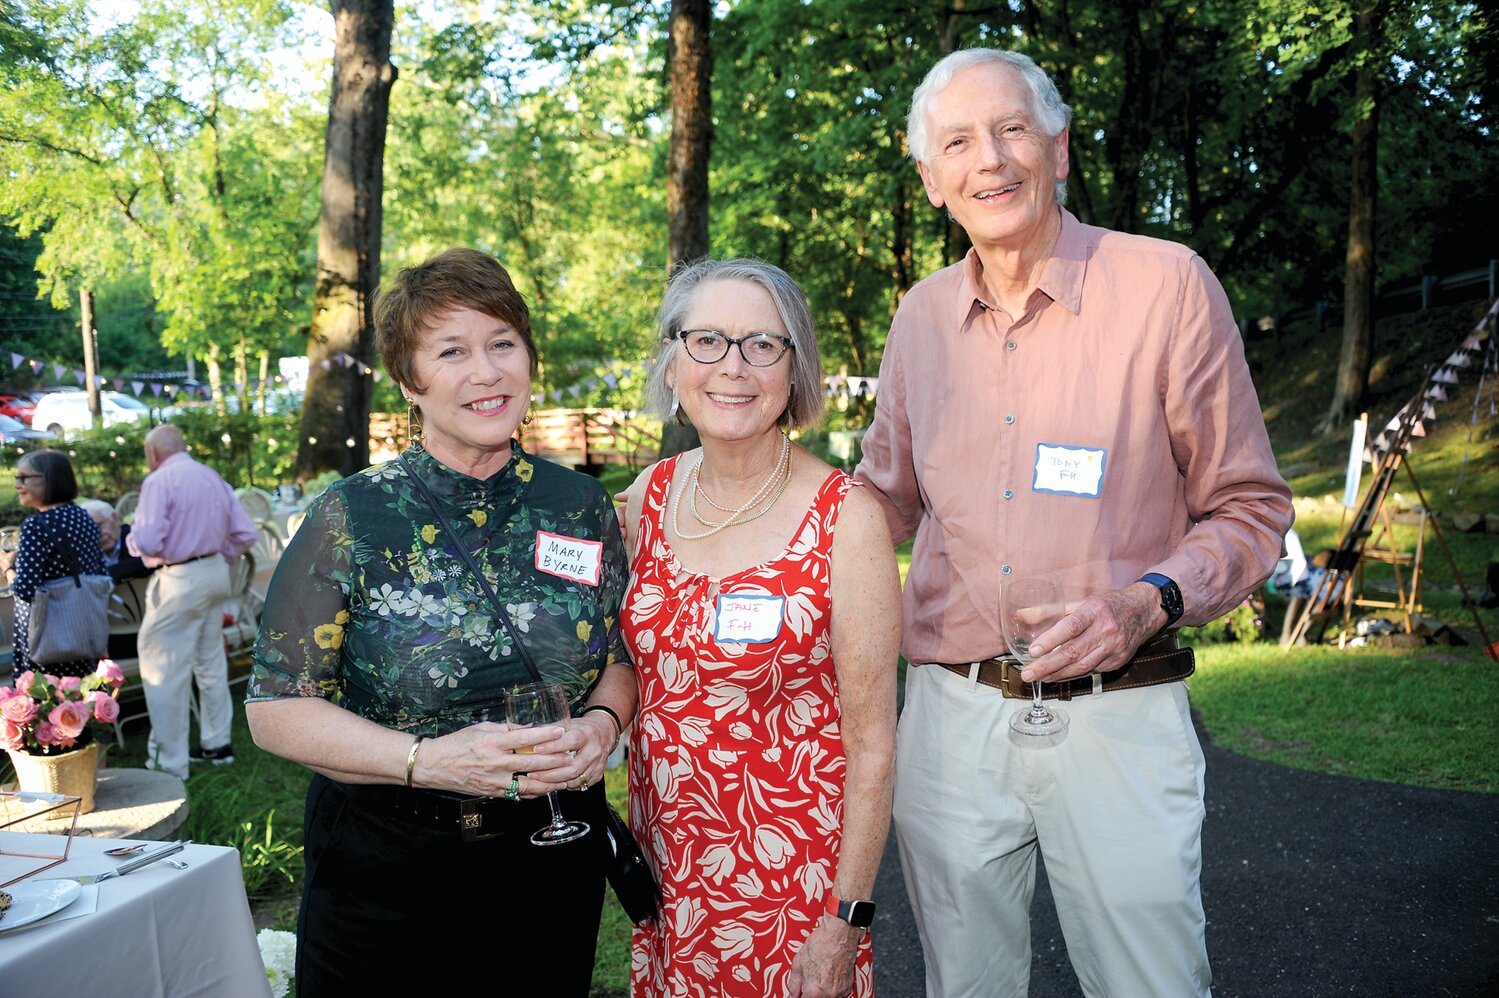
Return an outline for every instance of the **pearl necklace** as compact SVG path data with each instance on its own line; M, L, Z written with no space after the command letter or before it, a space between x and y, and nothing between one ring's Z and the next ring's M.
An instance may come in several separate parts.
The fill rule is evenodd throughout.
M672 525L679 537L692 540L710 537L731 526L750 522L768 512L784 493L791 479L789 437L783 436L782 450L775 467L763 486L748 502L733 510L717 507L732 515L720 522L710 521L701 516L696 505L696 493L701 490L700 473L703 457L701 453L687 474L687 479L672 499ZM711 528L702 533L690 534L684 531L680 524L680 506L683 493L692 493L691 509L698 522ZM746 517L742 514L762 502L778 480L779 486L759 510Z

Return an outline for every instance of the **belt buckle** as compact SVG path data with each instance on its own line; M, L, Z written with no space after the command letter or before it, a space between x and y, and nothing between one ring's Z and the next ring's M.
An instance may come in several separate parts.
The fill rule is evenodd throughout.
M485 798L469 798L459 802L459 822L463 842L477 842L499 837L503 832L482 832L484 816L479 809Z
M1014 699L1019 698L1018 695L1012 695L1010 675L1011 667L1016 667L1017 682L1022 664L1019 660L1009 656L1000 656L998 660L1001 668L1001 690L1004 697Z

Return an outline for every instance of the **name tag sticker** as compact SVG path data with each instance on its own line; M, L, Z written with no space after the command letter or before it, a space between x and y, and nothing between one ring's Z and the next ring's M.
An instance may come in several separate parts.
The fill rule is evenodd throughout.
M1039 443L1037 447L1033 491L1089 497L1099 497L1106 460L1106 450Z
M719 643L759 643L774 640L780 632L784 613L785 597L755 594L720 594L717 599L715 638Z
M538 530L536 543L535 568L544 573L594 586L598 585L601 571L602 542L568 537Z

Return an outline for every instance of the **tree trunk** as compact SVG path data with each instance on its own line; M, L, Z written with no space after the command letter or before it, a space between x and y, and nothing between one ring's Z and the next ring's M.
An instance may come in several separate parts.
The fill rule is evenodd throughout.
M672 118L667 189L669 237L668 272L673 274L679 266L709 255L709 198L708 169L713 130L711 111L712 52L710 42L712 11L710 0L672 0L669 23L668 72ZM667 422L663 427L660 457L664 458L699 446L699 434L690 423Z
M670 100L672 116L667 194L669 225L669 271L673 273L680 264L702 258L709 253L709 207L708 164L713 133L711 101L712 53L710 43L712 13L710 0L673 0L670 13L668 49Z
M384 149L390 89L398 75L390 60L394 0L332 0L335 28L335 58L326 141L318 251L316 296L308 346L309 370L295 474L303 482L331 469L346 476L367 465L370 383L361 368L371 362L373 350L373 299L379 283ZM358 365L332 359L343 353L362 363Z
M102 416L100 391L97 381L97 339L93 316L94 297L91 289L82 289L80 293L81 328L84 358L85 388L87 395L87 407L91 417L92 426L96 429L102 426Z
M1355 121L1352 132L1352 171L1344 297L1344 328L1334 398L1320 428L1325 432L1337 431L1360 407L1368 386L1372 349L1377 179L1378 101L1379 61L1374 53L1381 28L1381 5L1372 3L1358 14L1355 32L1365 56L1355 75Z

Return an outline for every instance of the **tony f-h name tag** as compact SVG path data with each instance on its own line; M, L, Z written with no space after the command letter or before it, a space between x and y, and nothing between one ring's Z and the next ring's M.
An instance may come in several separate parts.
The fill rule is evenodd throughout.
M717 599L715 630L715 639L721 643L758 643L771 641L778 635L782 624L785 597L760 594L720 594Z
M1033 491L1089 497L1099 497L1106 460L1106 450L1041 443L1037 445Z
M598 585L601 569L602 542L568 537L538 530L535 555L535 566L538 571L555 576L592 585Z

